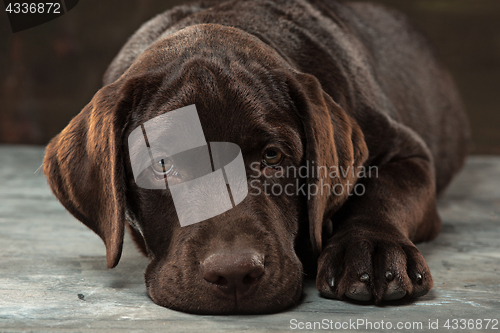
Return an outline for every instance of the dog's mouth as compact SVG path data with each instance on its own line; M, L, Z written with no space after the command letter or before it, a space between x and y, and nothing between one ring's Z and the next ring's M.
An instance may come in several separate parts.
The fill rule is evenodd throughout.
M298 304L302 293L302 266L298 258L290 258L274 260L272 256L265 256L254 250L247 250L228 253L221 252L211 254L203 260L191 265L181 264L165 261L153 261L148 267L146 274L146 284L149 296L156 304L175 310L198 314L252 314L277 312Z

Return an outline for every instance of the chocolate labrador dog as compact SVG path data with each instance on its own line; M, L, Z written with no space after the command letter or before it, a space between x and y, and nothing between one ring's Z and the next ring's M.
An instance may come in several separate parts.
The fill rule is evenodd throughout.
M144 24L124 46L105 73L104 84L91 101L47 147L43 170L53 191L67 210L101 237L106 247L108 268L117 265L121 255L125 224L141 251L151 260L145 274L147 290L153 301L165 307L193 313L217 314L277 312L300 302L304 275L315 276L318 291L327 298L373 302L414 298L424 295L433 287L432 274L414 243L432 240L440 232L441 222L436 207L436 198L463 165L469 133L464 109L449 73L443 67L426 40L401 13L369 3L343 3L332 0L233 0L225 2L197 2L171 9ZM207 141L235 142L242 150L250 194L235 208L199 223L180 227L169 190L150 190L138 187L132 173L127 139L132 131L154 117L195 103ZM303 167L329 171L282 175L284 170ZM265 182L288 189L286 193L269 193L264 187ZM376 168L368 177L361 169Z

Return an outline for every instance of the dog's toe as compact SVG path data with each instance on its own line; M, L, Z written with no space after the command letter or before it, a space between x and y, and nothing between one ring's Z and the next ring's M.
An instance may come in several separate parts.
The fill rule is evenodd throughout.
M348 289L345 294L345 296L351 299L359 301L369 301L372 297L372 296L365 282L355 282L351 284L351 285Z
M388 284L388 285L386 293L383 295L382 300L388 301L401 299L402 298L406 296L407 292L403 288L398 282L399 281L393 281Z

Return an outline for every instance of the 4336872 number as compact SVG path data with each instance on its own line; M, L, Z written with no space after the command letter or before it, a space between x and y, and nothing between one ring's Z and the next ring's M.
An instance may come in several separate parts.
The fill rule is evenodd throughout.
M61 3L52 3L48 2L46 3L9 3L6 8L6 12L10 14L14 13L15 14L44 14L42 13L51 14L61 14Z
M447 329L458 330L458 329L465 330L473 330L471 329L477 330L488 329L497 330L499 329L498 325L499 323L498 319L475 319L477 320L471 319L448 319L443 326L443 327Z

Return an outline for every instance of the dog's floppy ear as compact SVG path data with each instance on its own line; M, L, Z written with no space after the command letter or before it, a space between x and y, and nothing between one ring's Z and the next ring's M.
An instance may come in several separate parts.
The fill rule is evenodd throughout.
M100 236L104 242L106 247L108 269L118 265L122 250L125 218L124 213L125 196L124 166L121 149L122 134L127 112L122 110L123 105L118 82L100 89L88 105L75 117L63 131L51 140L46 149L43 167L44 173L53 192L63 205L70 213Z
M295 75L299 86L297 93L303 102L297 106L304 125L304 131L306 139L306 160L315 171L309 173L309 188L318 189L317 194L308 196L308 210L310 237L314 251L319 254L322 248L322 231L324 222L345 202L352 191L356 182L358 173L358 167L363 165L368 157L368 151L363 134L356 121L347 114L328 94L324 92L317 78L309 74L299 73Z

